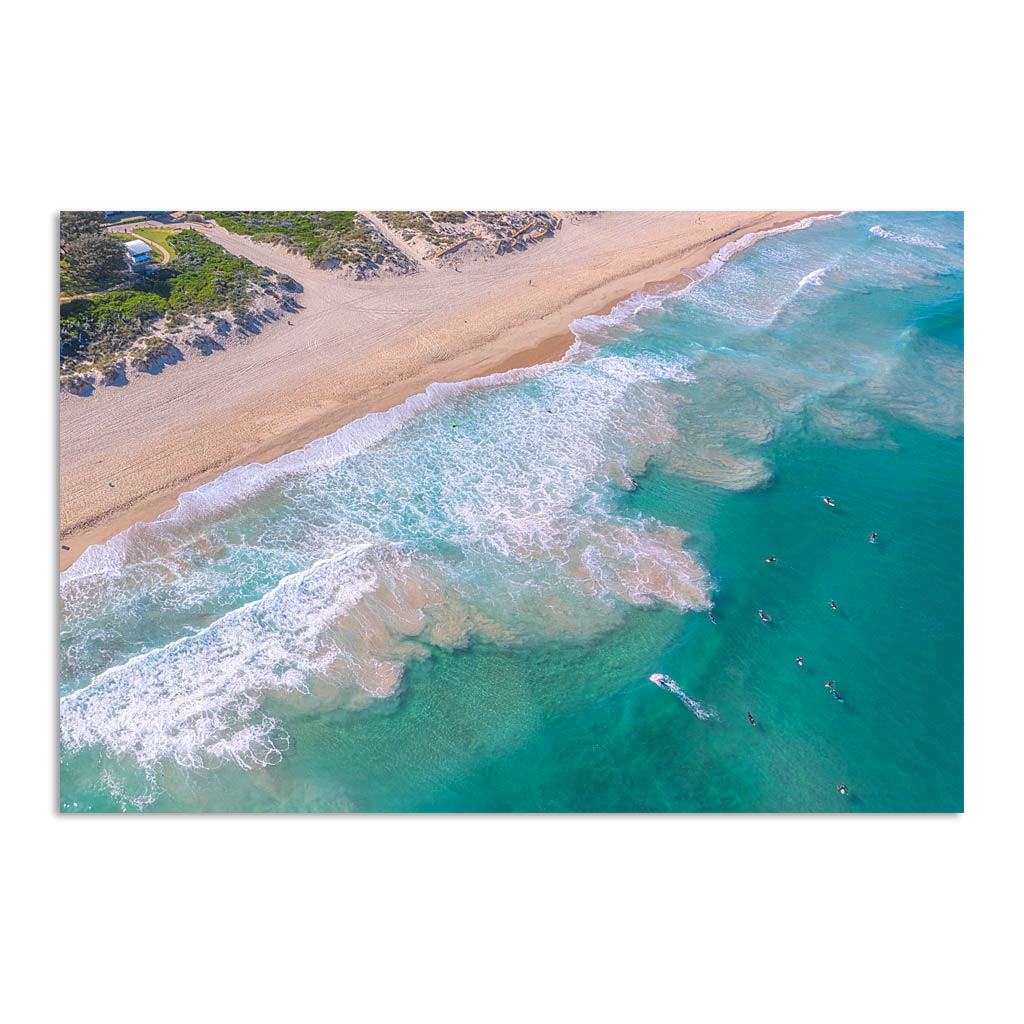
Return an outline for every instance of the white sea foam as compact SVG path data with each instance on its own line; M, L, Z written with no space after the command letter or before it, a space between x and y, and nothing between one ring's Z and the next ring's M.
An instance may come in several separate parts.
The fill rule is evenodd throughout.
M809 273L802 278L797 286L798 292L808 285L812 285L821 286L823 276L828 272L826 266L815 270Z
M804 218L792 224L748 233L722 246L705 263L686 271L690 279L682 288L667 284L653 293L637 292L618 304L607 314L582 317L572 322L570 328L576 337L580 339L630 325L631 321L640 314L661 309L667 301L677 299L722 268L736 255L763 238L794 231L803 230L820 221L833 219L843 214L825 214Z
M536 378L552 364L541 364L454 383L436 383L387 411L368 414L347 424L332 434L311 442L304 447L267 463L253 463L233 468L194 490L182 493L176 506L157 517L157 523L187 523L205 521L257 495L282 479L332 467L397 433L407 422L440 405L450 402L467 392L527 381ZM71 582L98 572L121 569L130 558L133 542L138 534L148 532L152 524L142 523L134 525L103 544L91 546L59 576L62 593ZM575 342L559 362L566 363L580 359L584 351L580 342Z
M940 249L945 249L946 245L923 236L893 232L885 229L880 225L875 225L869 229L871 234L893 241L916 246Z

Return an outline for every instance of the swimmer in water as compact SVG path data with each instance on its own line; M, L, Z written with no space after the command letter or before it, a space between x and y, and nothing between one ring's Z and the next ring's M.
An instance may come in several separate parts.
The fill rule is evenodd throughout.
M834 600L831 600L830 603L832 610L838 610L836 604Z
M709 619L715 624L717 625L717 621L712 613L709 610L708 615Z
M766 623L770 621L762 609L758 609L758 613L762 621Z
M875 543L877 539L877 532L872 532L871 536L870 537L870 543Z
M747 715L748 719L751 725L756 727L756 722L751 713L748 710Z
M777 561L776 555L775 557L774 555L770 557L765 559L766 564L767 563L773 563Z
M799 655L796 659L796 664L797 662L798 666L803 666L803 658Z
M839 793L844 796L848 794L848 787L844 784L840 784L837 788Z
M823 501L830 507L836 507L834 502L832 498L825 496L827 497L823 497Z

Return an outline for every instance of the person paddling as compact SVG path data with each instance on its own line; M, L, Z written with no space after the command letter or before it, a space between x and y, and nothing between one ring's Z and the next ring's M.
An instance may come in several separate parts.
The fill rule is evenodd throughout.
M834 500L827 496L823 496L823 500L828 506L832 507L836 507Z
M768 616L764 613L763 609L758 609L758 613L762 621L766 623L770 621Z
M756 722L751 713L748 710L747 715L749 721L752 726L756 727Z
M870 543L876 543L877 539L877 532L872 532L870 538Z
M834 599L830 601L831 609L837 611L837 606L834 600Z
M717 621L713 614L709 611L708 614L709 619L715 624L717 625Z
M839 784L837 788L839 793L844 796L848 794L848 787L844 784Z
M765 562L768 563L773 563L777 561L777 557L773 555L773 556L766 558L765 557Z
M797 665L802 667L804 662L803 658L799 655L796 659L796 661Z

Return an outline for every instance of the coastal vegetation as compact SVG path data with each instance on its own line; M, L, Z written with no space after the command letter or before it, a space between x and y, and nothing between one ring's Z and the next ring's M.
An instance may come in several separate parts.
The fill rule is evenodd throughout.
M151 337L155 325L164 318L172 333L191 317L204 316L213 321L215 313L226 312L236 319L244 318L250 311L254 284L265 281L272 273L242 257L233 255L192 229L174 233L173 260L123 288L108 293L63 302L60 312L60 350L62 382L92 370L108 373L117 361L130 353L161 343L164 339ZM160 244L166 246L165 229L152 229L151 234L161 236ZM121 252L119 256L123 263L122 243L108 235ZM295 282L290 285L280 280L282 286L294 291Z
M455 214L439 213L437 217L422 211L376 211L377 216L392 228L400 233L405 241L410 240L418 234L435 247L441 248L451 244L457 237L439 230L436 220L443 218L455 218Z
M213 219L222 227L231 232L252 237L254 241L283 245L291 251L304 256L316 267L335 265L360 266L367 269L388 264L393 270L409 270L410 266L407 258L377 231L373 225L353 211L205 211L206 216Z
M507 251L512 248L523 248L530 242L555 229L561 221L556 215L547 211L376 211L376 216L401 235L404 242L426 242L428 255L442 255L454 251L458 243L473 240L488 243L488 252ZM535 236L524 238L528 231Z
M106 220L101 212L61 212L60 217L60 288L62 295L102 290L113 286L121 280L125 267L125 254L123 245L104 231Z

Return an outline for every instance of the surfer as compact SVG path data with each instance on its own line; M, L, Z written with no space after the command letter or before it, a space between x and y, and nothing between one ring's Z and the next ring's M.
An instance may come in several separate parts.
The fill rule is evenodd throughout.
M839 784L837 788L839 793L844 796L848 794L848 787L844 784Z
M766 564L767 563L773 563L777 561L776 555L775 557L774 555L770 557L765 559Z
M834 680L830 680L825 683L826 688L833 689L834 687Z
M748 710L747 714L748 720L752 726L756 726L756 722L751 713Z
M872 532L870 538L870 543L875 543L877 540L877 532Z
M844 698L841 697L833 686L830 691L833 697L836 701L841 703L845 703Z
M803 666L803 658L799 655L796 659L796 664L797 662L798 666Z
M836 507L834 500L827 496L823 496L823 500L828 506L832 507Z
M630 490L636 490L638 487L638 483L635 478L631 477L627 477L627 480L630 486L629 487Z
M769 617L764 613L763 609L758 609L758 613L762 621L766 623L770 621Z
M833 598L830 602L830 603L832 610L838 610L835 602Z
M713 614L709 611L708 614L709 619L715 624L717 625L717 621Z

